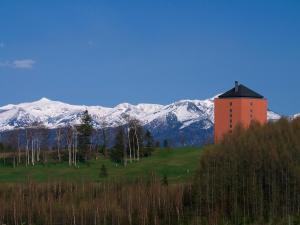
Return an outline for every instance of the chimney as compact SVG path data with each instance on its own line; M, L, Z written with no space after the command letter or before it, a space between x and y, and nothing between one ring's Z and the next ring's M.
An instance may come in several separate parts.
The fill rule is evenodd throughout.
M239 89L239 86L238 81L235 81L235 93L237 93Z

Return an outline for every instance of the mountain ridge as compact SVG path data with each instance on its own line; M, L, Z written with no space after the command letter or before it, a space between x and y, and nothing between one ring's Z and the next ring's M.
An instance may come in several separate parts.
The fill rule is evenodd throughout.
M203 143L204 139L211 139L213 134L214 112L214 108L213 99L219 95L214 96L214 97L202 100L194 100L186 99L177 101L167 105L143 103L135 105L128 103L123 103L119 104L114 107L92 106L80 105L73 105L59 101L54 101L44 97L39 100L32 102L28 102L17 104L11 104L0 107L0 133L18 128L25 128L36 122L43 124L46 128L53 129L69 125L74 125L80 123L81 113L87 109L92 117L95 128L100 129L104 127L114 129L119 126L126 124L126 116L140 120L142 125L153 133L156 139L162 140L171 138L176 144L183 136L189 145L195 145ZM282 116L274 112L268 110L268 120L277 120Z

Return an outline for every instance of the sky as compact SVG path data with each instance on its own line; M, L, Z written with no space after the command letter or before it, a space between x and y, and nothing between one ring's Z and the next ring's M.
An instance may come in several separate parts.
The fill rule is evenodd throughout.
M158 0L145 1L141 0L80 0L0 0L0 105L33 101L44 97L73 104L98 105L111 107L123 102L168 104L181 99L207 99L232 88L236 80L265 96L269 102L269 108L278 113L288 115L300 113L300 1L296 0L230 0L226 1L208 0L176 0L172 1Z

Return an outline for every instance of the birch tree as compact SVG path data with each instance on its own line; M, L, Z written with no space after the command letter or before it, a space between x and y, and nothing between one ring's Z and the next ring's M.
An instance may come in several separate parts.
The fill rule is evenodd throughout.
M142 147L143 143L143 129L139 120L132 118L130 118L128 124L128 140L129 138L128 144L132 150L133 156L133 160L139 161L140 159L140 151Z
M68 155L68 159L69 165L70 167L73 163L74 165L74 161L72 156L74 155L73 152L73 146L72 148L74 141L74 128L72 126L68 125L64 130L65 132L65 137L67 145Z
M61 151L60 153L61 148L62 132L62 126L61 128L60 126L56 128L56 140L57 152L57 156L60 163L61 160Z
M107 130L107 126L108 126L107 122L103 120L101 123L101 128L100 128L102 132L101 131L102 135L102 142L103 154L106 158L108 155L107 149L108 145L107 141L108 142L107 138L108 138Z
M77 160L78 144L78 133L76 125L75 127L73 127L72 131L73 137L72 142L73 140L72 149L72 160L74 165L76 166L77 164Z
M130 116L128 114L124 114L123 117L125 121L126 124L125 125L127 140L129 151L129 162L132 163L132 144L130 128L131 120Z
M28 127L25 128L25 134L26 144L25 148L26 156L25 162L27 163L25 163L26 167L29 165L30 161L29 149L30 139L30 131Z

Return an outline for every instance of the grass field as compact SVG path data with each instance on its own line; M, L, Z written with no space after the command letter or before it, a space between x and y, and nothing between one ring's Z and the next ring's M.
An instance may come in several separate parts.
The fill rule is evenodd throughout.
M29 179L37 182L56 181L94 181L117 180L121 180L132 181L140 177L146 177L152 174L154 174L159 177L166 175L170 183L178 183L186 181L192 177L194 172L197 167L200 156L203 149L197 148L180 148L178 149L163 149L155 150L151 157L141 159L140 162L130 163L126 168L120 165L114 163L107 159L100 157L96 160L92 160L89 164L79 164L79 168L69 167L67 163L50 163L46 165L37 165L33 167L19 167L15 168L9 167L0 167L0 182L5 183L23 182ZM107 168L108 176L107 178L100 177L100 169L103 164Z

